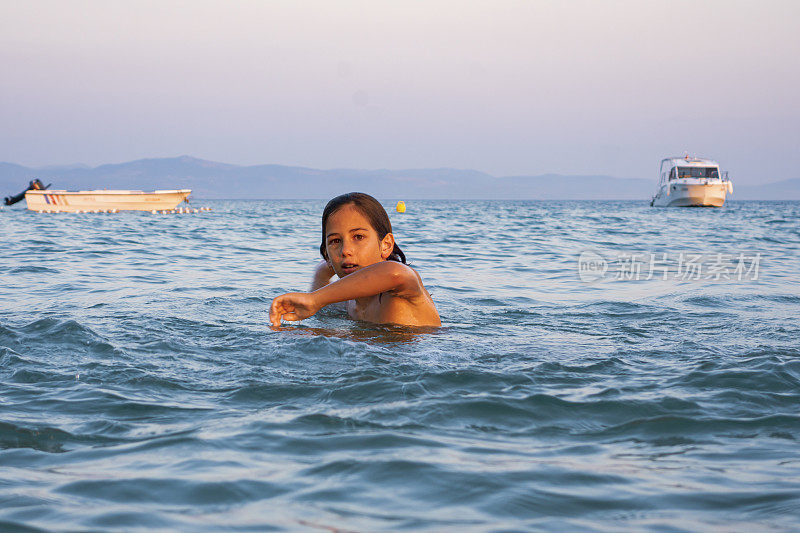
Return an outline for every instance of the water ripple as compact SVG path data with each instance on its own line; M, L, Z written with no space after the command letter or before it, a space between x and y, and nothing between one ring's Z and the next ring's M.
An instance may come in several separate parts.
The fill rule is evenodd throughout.
M306 288L317 258L320 201L216 201L212 213L178 218L128 212L115 215L43 216L20 209L0 210L0 226L19 240L0 257L4 287L0 297L0 530L17 531L134 530L380 531L661 530L797 530L800 504L800 362L799 203L733 202L719 210L653 209L637 202L409 202L405 215L390 212L396 237L436 301L444 323L436 332L354 323L332 309L278 332L267 328L267 308L274 294ZM590 250L612 261L621 254L668 254L677 268L679 254L762 254L758 280L614 279L585 283L578 276L578 257Z

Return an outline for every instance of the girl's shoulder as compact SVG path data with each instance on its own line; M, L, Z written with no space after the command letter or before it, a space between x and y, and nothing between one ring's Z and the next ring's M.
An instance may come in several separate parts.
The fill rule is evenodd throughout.
M387 261L387 263L392 263L390 270L391 275L398 277L398 283L396 289L393 291L395 295L408 298L413 298L421 296L429 297L421 278L420 274L412 267L406 264L394 261Z

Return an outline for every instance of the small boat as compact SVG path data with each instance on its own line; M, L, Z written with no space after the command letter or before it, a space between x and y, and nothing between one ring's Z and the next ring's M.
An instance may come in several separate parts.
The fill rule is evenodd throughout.
M733 192L733 183L729 180L727 172L721 173L717 162L712 160L699 158L691 158L687 156L662 159L657 191L650 203L651 206L666 207L722 207L726 199L726 195Z
M25 199L29 210L40 212L81 212L133 210L138 211L152 211L171 210L175 208L191 194L191 189L182 189L178 190L159 190L148 192L133 190L103 190L81 191L51 190L29 190L25 192Z

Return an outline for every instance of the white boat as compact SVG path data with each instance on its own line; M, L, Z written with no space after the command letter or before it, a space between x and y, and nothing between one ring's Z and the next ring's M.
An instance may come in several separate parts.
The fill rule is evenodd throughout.
M691 206L708 207L722 207L726 199L726 195L733 192L733 185L728 177L727 172L721 173L717 162L712 160L699 158L692 158L688 156L682 157L665 158L661 161L661 165L657 191L650 203L651 206L668 207L687 207Z
M175 208L191 194L191 189L181 189L179 190L158 190L151 192L147 192L135 190L103 190L81 191L49 190L28 190L25 194L25 199L29 210L40 212L81 212L133 210L140 211L152 211L171 210Z

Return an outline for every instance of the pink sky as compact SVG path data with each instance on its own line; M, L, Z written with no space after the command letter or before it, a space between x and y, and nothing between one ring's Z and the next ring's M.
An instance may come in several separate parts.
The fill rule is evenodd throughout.
M612 1L450 2L209 2L122 1L0 3L0 160L28 165L80 163L95 164L183 154L238 164L275 163L323 168L342 167L375 168L444 167L471 168L499 175L556 173L655 178L661 157L688 152L718 159L734 179L753 184L800 177L800 39L795 28L800 17L800 1L616 2Z

